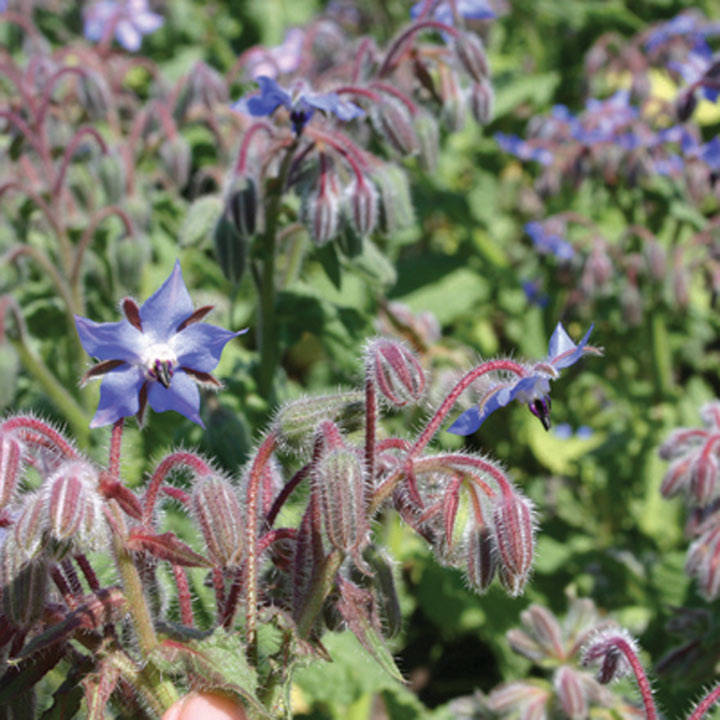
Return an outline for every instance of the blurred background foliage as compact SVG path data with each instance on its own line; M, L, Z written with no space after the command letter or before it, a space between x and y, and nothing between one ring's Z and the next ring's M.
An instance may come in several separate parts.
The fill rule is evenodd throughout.
M719 395L720 322L715 291L694 275L683 306L672 293L672 271L634 288L634 314L623 267L615 267L609 291L591 303L573 296L579 269L537 252L524 228L526 223L569 210L588 218L612 248L632 221L648 227L667 251L704 228L718 212L717 200L697 204L674 183L658 177L639 184L622 171L613 184L596 175L538 192L539 167L507 155L494 140L495 132L524 134L530 121L561 102L577 113L602 81L587 72L587 52L610 31L627 42L648 27L693 7L720 21L716 2L585 0L498 0L498 18L485 31L495 93L494 119L484 129L471 122L443 142L437 172L425 172L414 159L405 160L416 215L410 226L353 256L338 247L306 248L302 272L280 293L278 311L283 354L276 394L279 401L354 383L361 377L360 347L379 328L412 338L392 310L400 302L413 313L433 313L441 333L419 349L424 366L433 373L432 404L442 396L445 374L469 366L473 359L507 353L542 358L552 329L560 319L577 340L594 321L593 342L604 348L605 358L587 360L555 384L552 419L565 432L545 432L523 407L499 410L466 445L489 451L504 461L538 509L539 537L534 577L522 598L510 599L495 586L481 598L465 587L459 573L439 566L422 542L392 517L378 517L374 535L396 560L404 624L392 647L409 684L402 688L365 658L350 633L329 634L325 644L335 663L315 662L298 674L293 697L298 717L454 717L452 699L543 671L511 652L504 633L519 624L519 613L534 601L563 616L570 594L586 597L637 635L650 667L679 642L665 628L676 607L708 609L713 620L702 639L708 649L705 666L662 677L655 684L661 706L669 717L685 712L703 684L717 677L717 603L705 601L685 574L682 502L664 500L658 490L666 467L656 450L672 427L698 425L698 406ZM153 414L143 432L129 428L125 473L139 483L150 459L179 444L196 446L236 473L273 409L254 385L253 286L247 275L233 288L215 262L212 232L223 175L240 137L221 108L216 119L231 129L229 146L220 146L206 122L183 121L178 132L190 151L187 182L174 183L158 152L144 151L138 159L139 188L120 200L136 226L132 237L113 219L96 232L84 272L86 315L98 320L115 320L117 299L128 293L143 299L163 280L177 255L197 304L215 303L214 323L236 328L251 326L249 336L227 348L218 372L227 388L203 402L207 433L174 414ZM407 2L234 2L176 0L155 4L167 23L143 42L143 53L158 66L163 83L175 84L200 60L225 74L252 44L278 45L287 29L325 11L352 32L370 32L381 44L409 18ZM0 267L0 287L21 306L36 351L88 411L97 388L75 391L81 372L59 304L45 272L25 261ZM0 344L3 410L28 409L65 421L36 379L24 371L11 343ZM6 193L0 200L0 251L9 252L18 239L49 244L26 198ZM80 4L48 1L33 10L36 25L52 48L76 41L81 31ZM87 149L87 162L73 162L70 181L77 192L95 193L94 205L108 203L108 186L96 183L98 155ZM147 107L158 81L139 63L122 81L135 107ZM0 41L16 58L30 52L25 34L10 23L2 23ZM694 117L705 142L719 134L718 105L699 108ZM423 410L390 416L389 427L415 428ZM233 101L255 86L240 75L230 84ZM87 440L98 456L104 454L105 432L97 431ZM0 155L12 157L14 137L0 133ZM86 220L69 218L68 233L77 236ZM462 439L442 434L439 444L459 448ZM672 78L664 77L660 91L673 98ZM524 281L535 282L540 301L523 290ZM620 254L642 249L619 245ZM1 81L8 103L12 89ZM111 136L101 119L94 125ZM602 97L617 88L600 87Z

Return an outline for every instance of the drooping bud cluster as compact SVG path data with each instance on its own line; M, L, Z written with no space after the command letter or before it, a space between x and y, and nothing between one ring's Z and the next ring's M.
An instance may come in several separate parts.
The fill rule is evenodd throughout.
M582 652L583 656L583 665L597 665L598 669L596 677L600 683L606 684L630 674L633 670L630 659L631 655L637 658L638 650L634 640L627 631L622 628L614 628L601 630L589 638Z
M368 375L374 383L382 398L393 406L402 407L408 404L415 404L419 402L423 395L425 387L425 375L416 357L400 342L384 338L379 338L368 343L365 354L366 358L365 364Z

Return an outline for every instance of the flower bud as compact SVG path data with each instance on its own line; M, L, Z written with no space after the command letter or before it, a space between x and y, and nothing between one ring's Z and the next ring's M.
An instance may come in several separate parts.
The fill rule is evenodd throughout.
M318 494L325 532L329 542L333 547L344 552L352 552L357 563L360 548L366 541L369 530L366 513L364 484L365 480L361 461L357 454L348 448L342 447L330 451L319 460L314 469L313 480L315 490Z
M461 90L458 78L456 73L448 67L440 67L440 72L442 104L441 118L444 126L451 132L459 132L464 128L466 117L466 96Z
M689 548L685 566L685 571L688 575L696 577L700 594L709 601L715 600L720 592L720 527L714 527L694 541Z
M198 105L202 109L213 112L217 106L226 104L228 100L228 89L224 77L214 69L200 60L191 69L187 77L186 82L175 109L175 115L179 122L184 119L192 110L194 105Z
M125 197L126 179L125 164L120 154L116 151L110 150L109 152L101 155L97 158L95 165L96 171L107 200L107 204L117 204Z
M501 583L515 596L520 593L528 577L531 567L534 551L534 531L532 515L532 507L530 501L517 493L503 494L493 513L495 543L498 550Z
M558 659L564 659L564 650L561 629L556 617L545 608L537 604L533 604L525 611L521 615L521 620L531 631L546 654L553 656Z
M689 458L685 457L681 457L674 460L669 467L662 480L660 490L661 494L666 498L672 497L687 487L690 475L691 462Z
M705 426L709 428L715 428L720 429L720 402L714 401L705 404L700 408L699 413L701 419Z
M86 70L78 80L77 87L78 100L80 104L85 110L90 118L94 120L99 120L107 116L111 103L111 92L109 87L102 74L94 71Z
M225 208L225 214L243 238L248 238L256 232L256 225L258 201L255 182L248 176L242 175L235 178L226 193Z
M378 216L378 201L377 192L371 180L364 176L357 176L346 191L346 201L345 205L347 217L355 233L362 238L371 233L377 224Z
M494 578L497 568L497 553L492 534L488 527L484 525L480 527L471 526L468 533L466 548L466 562L465 566L467 579L472 588L479 593L484 593Z
M414 214L407 176L402 169L394 165L387 163L373 170L372 178L380 193L380 221L382 231L386 234L391 234L412 224L414 220Z
M553 679L553 684L561 706L566 716L572 720L580 720L586 718L588 714L588 706L587 699L582 680L577 671L568 666L561 666L556 672Z
M439 131L437 123L433 115L427 112L418 112L414 118L414 125L419 144L419 151L420 159L425 169L431 172L435 171L437 167L439 144Z
M13 536L14 542L23 553L26 558L31 558L41 549L45 541L45 522L47 513L45 499L40 492L22 496L22 506L13 528Z
M4 508L14 500L22 467L21 464L23 449L19 440L9 433L0 433L0 509Z
M70 461L60 466L43 487L47 513L46 526L54 540L86 539L88 528L86 517L88 512L93 513L93 520L99 520L93 511L91 494L98 485L97 475L92 466L84 462Z
M238 565L242 558L244 541L243 530L244 522L243 513L233 487L225 480L211 476L206 476L196 483L191 498L191 508L206 544L209 556L217 566L224 567Z
M339 222L340 197L335 186L335 178L326 178L326 173L322 173L319 184L305 196L302 211L303 220L315 244L321 246L327 243L337 234Z
M385 97L381 103L373 106L371 117L373 124L377 130L394 150L403 157L414 154L419 150L420 144L410 115L406 107L394 98Z
M692 464L690 468L690 491L699 506L705 506L718 496L718 464L716 456L709 453L701 452Z
M628 674L633 670L624 652L624 650L637 657L637 649L634 641L625 629L619 628L608 628L600 631L591 636L583 650L582 664L586 666L592 664L599 663L600 667L596 676L599 683L606 684Z
M470 111L477 122L481 125L485 125L489 123L492 117L494 104L494 90L486 78L481 81L473 84L470 89L468 98Z
M0 577L3 581L2 596L2 608L4 613L13 625L20 627L26 627L30 625L42 615L48 596L48 569L46 563L41 560L26 562L21 562L15 551L10 547L11 543L5 541L0 558Z
M487 58L482 40L475 33L469 32L460 32L458 36L454 38L454 48L455 54L461 65L464 69L476 83L480 83L486 80L489 75L489 70Z
M391 404L402 408L409 403L414 404L421 400L425 387L425 378L423 370L413 353L398 341L382 338L369 342L366 351L366 370L382 397Z
M363 393L358 391L350 391L332 395L301 398L287 404L278 411L274 422L274 426L287 450L298 450L302 452L309 450L312 446L317 425L325 420L338 421L345 417L351 418L355 415L359 415L363 407Z
M245 271L248 248L248 238L240 233L235 225L229 218L228 213L223 213L218 219L213 232L213 240L216 260L226 279L233 284L237 284L241 279Z
M192 165L192 155L190 146L186 140L180 135L175 135L174 137L165 141L161 146L159 152L161 162L169 179L173 182L176 187L181 188L185 187L189 179Z

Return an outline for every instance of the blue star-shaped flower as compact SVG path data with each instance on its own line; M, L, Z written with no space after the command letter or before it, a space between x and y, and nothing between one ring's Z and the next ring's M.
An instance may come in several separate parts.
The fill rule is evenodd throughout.
M494 19L496 15L489 3L485 0L456 0L456 8L458 16L470 20L475 20ZM452 8L450 2L442 1L437 4L432 14L433 19L447 25L453 25L454 21ZM413 19L417 19L427 4L426 0L422 0L412 6L410 13Z
M316 110L334 114L339 120L348 121L365 115L364 111L354 103L344 100L335 92L317 93L301 88L291 92L279 86L275 80L267 76L259 76L255 79L259 87L261 93L245 97L233 104L233 109L258 117L271 115L278 107L283 106L288 110L295 134L299 135Z
M225 343L246 330L236 333L200 321L213 307L204 306L194 310L192 301L183 280L180 265L177 260L173 271L160 288L140 307L129 297L122 304L126 319L116 322L100 323L75 315L76 327L84 350L100 361L84 375L83 382L102 375L99 406L90 424L92 428L114 423L121 418L136 415L141 422L148 402L157 413L173 409L203 427L199 412L200 397L196 383L219 387L220 383L209 373L217 366Z
M136 52L140 48L143 35L151 33L160 28L164 21L163 17L149 10L147 0L101 0L92 4L86 9L84 19L84 34L87 39L94 42L99 42L104 36L106 32L110 32L110 26L114 25L114 35L120 45L130 52Z
M573 258L575 253L572 245L566 240L558 234L551 231L551 229L541 222L532 221L525 224L525 230L532 239L534 247L542 254L551 254L561 261L569 261Z
M559 377L559 371L574 364L586 353L600 353L599 349L586 345L593 328L593 324L577 346L571 339L559 322L550 339L547 357L533 366L527 374L509 381L501 382L491 387L481 400L479 404L462 413L447 431L459 435L469 435L476 431L490 414L514 400L527 404L532 413L540 419L545 429L550 429L550 413L549 382Z

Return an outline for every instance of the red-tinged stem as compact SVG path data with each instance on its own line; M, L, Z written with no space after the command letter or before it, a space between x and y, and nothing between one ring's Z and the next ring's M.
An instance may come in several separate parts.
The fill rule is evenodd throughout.
M279 528L277 529L271 530L264 534L260 539L257 546L257 552L260 554L269 548L272 544L281 540L288 539L294 540L297 536L297 529L291 528Z
M57 196L63 186L68 167L74 153L85 135L90 135L95 139L102 150L103 154L107 154L108 150L106 143L98 131L93 126L82 126L75 134L66 148L61 163L52 191L53 196Z
M376 452L379 453L391 449L408 450L410 447L410 443L406 440L399 438L386 438L379 441L376 446Z
M448 464L473 467L490 476L495 480L505 496L512 495L513 491L511 483L502 471L493 464L478 457L459 454L446 454L418 459L414 461L414 466L417 471L428 471L434 468L440 470L447 468ZM494 497L495 493L491 488L479 479L472 478L483 489L490 498Z
M459 397L473 382L483 375L490 372L501 371L512 372L519 376L523 376L527 370L521 365L509 360L492 360L481 364L467 373L457 384L443 402L429 423L408 453L408 457L414 457L424 449L433 437Z
M45 216L53 231L58 235L63 234L63 229L60 224L52 209L42 197L42 196L24 187L18 181L10 181L0 185L0 197L9 190L15 190L31 199L38 206Z
M65 602L70 609L74 609L76 606L76 600L63 574L57 565L53 564L50 568L50 575L58 590L62 596Z
M194 618L192 608L192 599L187 574L184 568L176 564L172 564L172 570L176 584L178 593L178 599L182 624L190 627L194 627Z
M111 440L109 454L108 471L110 476L113 481L119 481L120 473L120 464L122 437L124 426L124 418L120 418L114 423L111 434Z
M70 587L75 597L79 597L83 595L83 590L82 585L75 569L69 559L66 559L61 562L62 569L68 581Z
M381 102L381 96L377 93L365 87L353 85L345 85L335 88L334 91L338 94L350 94L365 97L377 103Z
M276 498L270 510L266 516L265 523L268 528L271 528L282 507L290 495L299 484L309 474L310 464L304 466L294 474L292 478L288 481Z
M372 46L372 40L369 38L364 38L360 43L353 62L352 81L356 82L359 80L361 72L363 59L371 50Z
M238 154L235 166L235 174L245 174L247 165L247 159L251 142L257 132L262 131L272 138L274 135L274 128L266 122L259 121L249 127L244 136Z
M363 171L361 166L368 166L359 150L353 148L348 143L344 144L330 134L323 132L312 126L308 126L305 130L305 134L311 137L317 142L324 143L331 147L344 158L360 182L363 180Z
M49 156L45 148L43 148L37 137L21 117L15 113L9 110L0 110L0 117L4 118L16 127L35 150L43 162L48 172L52 171L52 164Z
M161 484L172 470L178 467L185 467L191 470L198 476L210 475L213 471L208 464L198 456L189 452L180 451L171 454L164 458L153 474L143 499L144 521L149 524Z
M222 621L223 626L226 630L230 630L233 624L235 612L238 604L243 584L242 580L243 574L243 570L238 568L235 573L235 577L229 591L225 607L224 619Z
M402 91L387 83L377 81L372 83L371 82L371 87L375 88L396 98L406 107L411 116L415 116L418 111L417 105Z
M96 574L85 554L79 553L74 558L81 570L90 588L94 592L100 591L100 584Z
M393 68L397 57L404 50L406 43L410 41L414 35L423 30L428 29L435 29L456 37L460 35L459 31L453 27L437 21L431 20L423 20L415 23L404 31L393 41L381 66L378 72L378 76L382 77L388 74Z
M250 662L254 665L257 658L257 639L256 632L258 605L258 589L257 582L258 556L257 548L258 538L258 512L259 490L263 471L270 459L277 443L276 434L270 433L259 447L252 465L247 488L246 501L246 556L245 571L246 629L246 641Z
M44 88L42 101L34 118L34 125L39 128L44 124L46 114L52 99L52 94L58 81L66 74L74 74L83 77L88 76L88 71L80 65L74 66L69 65L63 67L54 73L48 80Z
M695 708L691 715L688 718L688 720L700 720L711 706L720 698L720 685L717 686L705 696Z
M644 669L639 659L630 644L622 637L613 638L612 644L623 654L630 664L636 679L637 684L643 701L646 716L646 720L657 720L657 713L651 688Z
M371 500L375 482L376 427L377 421L377 404L376 389L369 372L366 372L365 391L365 474L365 497L366 505L369 505Z
M0 431L17 431L30 430L38 433L52 442L54 446L54 449L58 450L69 459L77 459L78 455L74 448L55 430L50 426L43 422L30 416L17 416L8 419L0 425Z
M174 487L172 486L166 485L162 487L162 492L172 498L176 500L182 504L186 506L190 503L190 494L179 488Z

